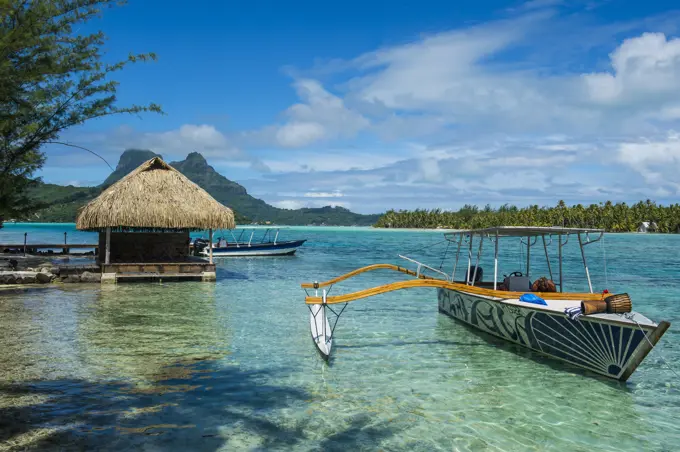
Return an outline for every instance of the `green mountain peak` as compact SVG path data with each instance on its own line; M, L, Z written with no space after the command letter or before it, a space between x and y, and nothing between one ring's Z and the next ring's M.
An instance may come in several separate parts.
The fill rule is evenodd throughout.
M155 157L163 157L149 150L135 149L128 149L123 152L115 169L99 187L105 188L116 182L143 163L148 160Z

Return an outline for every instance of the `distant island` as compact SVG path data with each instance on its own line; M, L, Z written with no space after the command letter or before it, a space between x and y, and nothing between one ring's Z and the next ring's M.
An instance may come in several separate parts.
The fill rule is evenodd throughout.
M234 210L237 224L309 225L358 226L371 226L379 219L380 215L365 215L352 212L346 208L329 206L318 208L283 209L272 206L262 200L249 195L244 187L220 174L210 165L200 153L192 152L182 161L169 163L175 168L205 190L218 201ZM148 150L130 149L123 152L115 169L102 184L92 187L80 187L41 183L30 190L29 197L44 206L24 221L45 222L74 222L79 208L96 197L105 189L122 178L145 161L160 155Z
M374 226L381 228L424 228L473 229L497 226L556 226L604 229L609 232L649 232L672 233L680 232L680 204L673 204L666 206L658 205L650 199L629 205L624 202L614 204L610 201L586 206L579 204L568 206L562 200L554 207L540 207L536 205L520 208L508 204L496 209L488 205L482 209L472 205L466 205L457 211L446 211L439 209L428 210L400 211L390 210L380 217Z

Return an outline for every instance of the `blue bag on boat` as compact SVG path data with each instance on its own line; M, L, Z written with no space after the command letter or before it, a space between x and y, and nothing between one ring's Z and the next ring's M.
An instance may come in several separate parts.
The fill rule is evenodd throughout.
M541 298L531 293L524 293L519 299L520 301L537 304L542 305L547 305L547 304L544 299Z

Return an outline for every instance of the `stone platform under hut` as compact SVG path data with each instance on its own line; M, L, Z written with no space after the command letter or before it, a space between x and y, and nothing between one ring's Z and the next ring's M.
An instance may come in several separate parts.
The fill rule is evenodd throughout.
M128 263L123 262L106 264L101 264L102 278L102 283L156 281L215 281L216 277L215 268L215 264L201 259L188 259L181 262L168 262Z

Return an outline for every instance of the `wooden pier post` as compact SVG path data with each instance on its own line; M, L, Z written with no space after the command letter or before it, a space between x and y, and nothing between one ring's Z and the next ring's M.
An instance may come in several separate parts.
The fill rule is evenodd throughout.
M24 257L26 256L27 250L26 248L27 244L27 234L25 231L24 236Z
M213 231L211 228L209 231L209 260L210 264L213 264Z
M110 264L110 248L111 228L107 226L106 231L106 241L105 260L105 264Z

